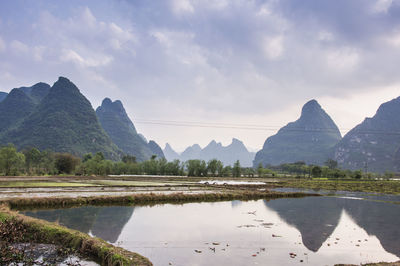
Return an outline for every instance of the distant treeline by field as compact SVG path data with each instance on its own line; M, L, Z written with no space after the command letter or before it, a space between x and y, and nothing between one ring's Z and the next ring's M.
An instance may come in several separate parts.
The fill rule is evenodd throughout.
M394 173L386 173L382 175L371 173L366 173L359 170L355 171L339 169L336 161L332 160L327 160L324 166L308 165L303 162L288 163L277 166L270 166L264 167L260 164L257 168L245 167L241 167L240 161L236 161L232 166L228 165L226 166L220 161L216 159L212 159L207 162L203 160L190 160L183 162L176 160L169 162L164 158L158 158L154 155L149 160L138 162L134 156L126 155L119 161L113 161L105 159L104 155L100 152L93 154L88 153L82 157L78 157L69 153L56 153L49 151L41 151L36 148L25 149L19 152L14 145L10 144L0 148L0 175L7 176L75 175L89 176L92 175L102 176L107 175L162 175L204 177L280 177L316 178L318 177L333 178L361 178L394 177Z

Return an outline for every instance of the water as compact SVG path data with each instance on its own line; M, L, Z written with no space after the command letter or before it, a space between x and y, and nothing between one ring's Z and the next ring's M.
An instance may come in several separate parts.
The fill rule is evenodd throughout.
M180 205L167 204L163 205L139 207L82 207L78 208L24 212L28 215L52 221L57 221L61 224L104 239L114 244L139 253L147 257L156 265L221 265L333 265L337 263L361 263L385 261L390 262L400 260L400 232L398 223L400 216L400 205L379 201L379 195L372 196L350 193L349 195L343 194L336 197L312 197L291 199L263 200L244 202L240 201L207 203L192 203Z

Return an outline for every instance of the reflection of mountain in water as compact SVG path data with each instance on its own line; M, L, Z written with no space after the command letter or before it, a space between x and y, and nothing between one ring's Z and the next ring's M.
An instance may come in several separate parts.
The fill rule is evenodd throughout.
M47 210L25 212L26 215L45 220L58 223L67 227L73 229L86 233L92 232L96 236L112 243L116 242L120 235L124 226L128 222L134 211L134 207L98 207L86 206L88 207L73 208L69 209Z
M323 198L307 197L309 198L275 200L267 202L265 201L266 206L275 210L282 219L287 223L295 227L300 231L304 245L310 250L316 252L335 229L339 221L342 209L338 207L336 201L339 199L331 198Z
M125 225L129 220L133 213L134 209L133 207L118 207L105 207L101 208L101 210L98 214L93 226L92 230L91 230L94 235L112 243L115 243L118 239L119 235L121 234L122 230Z
M357 224L365 230L366 230L369 235L375 235L380 241L385 250L400 257L400 230L399 226L400 212L400 205L387 203L359 200L343 200L344 209L349 213Z
M233 209L234 208L241 206L239 205L242 205L242 201L238 200L235 200L231 201L231 205Z
M363 200L358 200L328 197L322 197L318 198L310 197L299 199L283 199L264 202L267 207L276 211L281 218L289 224L297 228L301 233L304 245L310 250L316 252L332 233L338 224L343 209L352 217L354 221L370 235L375 235L380 241L385 250L400 257L400 232L398 224L400 216L400 205Z

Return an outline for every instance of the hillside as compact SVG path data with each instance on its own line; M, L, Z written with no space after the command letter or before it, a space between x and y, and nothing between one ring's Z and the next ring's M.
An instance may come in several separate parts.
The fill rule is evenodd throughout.
M18 123L22 121L26 117L34 111L35 105L34 101L29 97L20 89L13 89L6 97L3 101L0 102L0 134L3 133L9 129L18 125Z
M309 164L316 164L321 165L328 159L333 156L333 148L341 139L341 135L338 128L334 122L315 100L311 100L303 106L300 118L294 122L292 122L279 130L277 134L270 137L266 140L262 149L256 155L253 166L257 167L260 163L264 165L278 165L284 163L290 163L298 161L303 161Z
M4 92L0 92L0 102L1 102L6 98L8 94Z
M48 149L53 151L62 152L69 152L76 155L82 155L89 152L103 152L107 158L114 159L119 159L120 152L100 126L95 113L89 101L82 95L77 87L66 78L60 77L50 89L46 96L40 102L32 113L25 118L20 126L6 133L0 140L1 144L13 143L19 148L36 147L42 150ZM28 94L34 92L33 87L31 91L27 90ZM46 87L41 85L40 87Z
M17 89L19 89L25 93L27 95L32 98L32 100L38 103L49 93L51 86L48 84L41 82L38 83L30 87L21 87Z
M399 160L400 136L400 97L399 97L381 105L374 116L371 118L367 118L360 124L347 133L342 140L335 148L335 158L341 167L354 170L360 169L379 172L400 170Z
M157 155L157 157L164 157L161 149L154 141L146 142L145 139L138 134L135 127L126 112L121 101L118 100L113 102L107 97L103 101L101 106L96 109L96 114L101 125L112 140L125 154L128 154L136 157L138 161L142 161L150 159L152 155Z

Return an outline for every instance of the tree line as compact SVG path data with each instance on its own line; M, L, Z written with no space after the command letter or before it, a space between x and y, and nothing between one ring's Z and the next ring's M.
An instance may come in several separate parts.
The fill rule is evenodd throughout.
M184 176L213 176L217 177L228 176L239 177L245 172L237 160L233 166L224 166L221 161L214 159L207 162L200 160L191 160L184 162L177 160L169 162L164 158L157 158L154 154L149 161L138 162L134 156L126 155L122 157L121 161L115 161L107 160L101 152L94 154L86 154L81 158L68 153L56 153L49 151L41 151L35 148L25 149L19 152L14 145L11 144L0 148L0 175L10 176L23 175L58 175L62 174L73 175L82 175L86 176L95 175L161 175Z
M94 154L86 154L81 158L68 153L56 153L49 151L41 151L35 148L26 149L19 151L11 144L0 148L0 175L8 176L25 175L58 175L62 174L71 175L81 175L85 176L96 175L162 175L200 177L275 177L324 178L344 178L383 177L374 173L364 173L360 170L355 171L339 169L337 161L331 160L327 160L323 166L313 165L308 165L304 162L287 163L276 166L268 166L264 167L261 163L256 169L249 167L241 167L239 159L232 165L225 166L221 161L214 159L207 162L203 160L190 160L183 162L176 160L169 162L164 158L157 158L154 154L149 161L138 162L134 156L126 155L122 157L121 161L115 161L107 160L101 152ZM388 178L393 177L394 173L385 173L384 177Z

